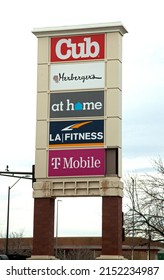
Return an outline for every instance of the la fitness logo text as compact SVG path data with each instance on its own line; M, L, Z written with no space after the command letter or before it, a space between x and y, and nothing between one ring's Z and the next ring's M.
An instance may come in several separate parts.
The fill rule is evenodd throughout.
M57 37L51 38L51 62L66 61L85 60L100 59L104 59L104 38L105 38L104 34L99 34L97 35L80 36L64 37Z

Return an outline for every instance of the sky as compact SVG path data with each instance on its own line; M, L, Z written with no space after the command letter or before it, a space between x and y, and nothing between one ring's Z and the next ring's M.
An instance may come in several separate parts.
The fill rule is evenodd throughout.
M0 148L0 171L4 171L7 164L10 171L16 171L31 172L32 166L35 162L35 141L36 107L37 56L37 39L32 33L33 28L88 24L94 23L121 22L129 33L124 35L123 40L122 95L123 117L122 122L123 174L151 171L151 160L159 157L164 158L164 135L163 128L164 112L163 108L164 100L164 43L163 28L164 24L163 13L163 0L147 0L114 0L103 0L99 2L86 0L79 2L72 0L55 1L49 0L44 1L38 0L28 1L14 0L8 0L0 2L0 24L1 28L0 53L0 71L1 75L0 86L0 123L1 127ZM93 235L101 236L101 198L64 198L59 204L58 210L59 216L59 236ZM32 184L30 180L21 179L11 190L10 217L10 232L23 232L25 236L33 236L33 211ZM8 186L12 186L16 180L15 178L8 178L0 176L0 234L5 235L6 229L7 201L7 194Z

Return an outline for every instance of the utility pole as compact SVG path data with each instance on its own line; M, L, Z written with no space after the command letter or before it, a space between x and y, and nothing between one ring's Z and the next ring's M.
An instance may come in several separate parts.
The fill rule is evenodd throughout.
M6 235L6 247L5 254L8 255L8 246L9 230L9 222L10 206L10 190L22 179L24 179L28 176L26 175L25 177L23 176L18 179L13 185L8 187L8 197L7 212L7 220Z
M55 255L57 259L58 249L58 203L63 201L59 199L57 200L56 209L56 237L55 242L56 240L55 245Z
M13 185L8 187L8 193L7 210L7 220L6 237L6 244L5 248L6 256L8 253L8 247L9 229L9 222L10 204L10 192L13 187L22 179L28 179L32 180L32 183L35 182L35 165L32 165L32 172L13 171L9 171L9 167L7 164L5 171L0 171L0 176L4 176L13 178L18 178L18 179Z

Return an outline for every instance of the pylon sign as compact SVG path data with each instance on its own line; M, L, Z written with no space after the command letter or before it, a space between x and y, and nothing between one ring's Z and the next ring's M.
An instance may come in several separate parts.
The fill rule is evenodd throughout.
M96 25L92 27L77 28L68 30L64 29L58 30L37 30L33 32L38 38L38 72L37 105L36 146L36 154L35 171L36 183L44 181L52 183L51 185L57 195L67 195L76 194L95 195L100 194L100 187L103 179L107 180L111 176L121 177L121 152L122 148L121 137L121 122L122 118L121 111L121 100L122 96L121 79L121 67L122 63L121 50L121 43L122 35L126 32L123 26L119 24L115 26L109 24L106 26ZM77 189L82 187L83 190L77 192ZM63 183L61 191L60 178ZM81 181L87 182L82 186ZM70 188L74 190L69 192Z
M123 185L121 181L121 171L122 131L121 127L122 119L122 85L121 81L122 65L122 36L127 32L121 23L107 23L79 26L36 29L32 32L38 37L37 114L36 131L35 176L36 180L33 184L34 210L34 235L33 254L40 257L47 256L48 258L54 254L54 202L52 198L78 196L102 196L102 254L101 259L122 259L122 207Z

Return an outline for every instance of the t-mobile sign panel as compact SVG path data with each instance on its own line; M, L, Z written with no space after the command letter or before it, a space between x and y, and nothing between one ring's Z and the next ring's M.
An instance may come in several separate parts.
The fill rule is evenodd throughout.
M104 38L105 38L104 34L93 34L95 35L75 36L57 37L51 38L51 55L50 62L69 61L85 60L100 59L104 59Z
M50 91L64 90L79 89L87 89L104 88L105 84L105 62L101 61L97 61L95 62L73 63L51 64L50 67Z
M48 176L51 177L58 177L62 176L66 177L75 176L104 176L105 174L105 150L103 149L78 149L76 150L49 150L48 169Z

